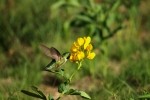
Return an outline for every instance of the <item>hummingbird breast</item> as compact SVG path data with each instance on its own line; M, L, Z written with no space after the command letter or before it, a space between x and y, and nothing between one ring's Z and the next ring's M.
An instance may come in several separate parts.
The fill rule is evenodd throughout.
M61 58L60 60L56 62L56 67L61 67L67 60L65 58Z

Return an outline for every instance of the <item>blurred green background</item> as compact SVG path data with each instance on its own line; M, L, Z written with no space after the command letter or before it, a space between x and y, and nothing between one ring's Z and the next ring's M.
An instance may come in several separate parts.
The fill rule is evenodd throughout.
M52 46L56 48L62 53L70 50L71 45L78 37L85 36L92 36L92 42L96 56L94 60L90 61L85 61L82 68L75 77L72 86L78 89L85 90L92 98L92 100L132 100L137 99L138 96L148 94L150 93L150 27L150 0L90 0L81 1L77 0L0 0L0 100L33 100L33 98L27 96L20 92L22 88L27 90L30 86L35 85L47 95L50 93L57 97L57 85L62 81L61 78L40 70L51 60L46 58L39 49L39 44L44 44L50 47ZM76 68L70 61L64 66L65 70L68 75ZM74 96L73 97L64 97L64 100L82 100L82 98ZM55 78L58 81L54 82Z

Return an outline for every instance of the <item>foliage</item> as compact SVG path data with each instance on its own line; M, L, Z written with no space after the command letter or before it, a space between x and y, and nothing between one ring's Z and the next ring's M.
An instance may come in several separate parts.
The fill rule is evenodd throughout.
M65 63L65 61L63 59L67 60L68 56L68 54L65 59L65 55L63 56L60 55L59 51L56 51L58 50L52 47L53 48L47 48L46 46L42 45L44 51L46 55L51 57L53 63L47 64L50 66L46 66L46 72L47 71L51 72L55 74L57 74L63 77L64 79L63 78L63 83L61 83L58 87L58 91L60 94L60 96L55 100L59 100L64 95L78 95L82 97L87 99L91 99L91 98L86 92L70 88L70 86L68 85L70 85L73 78L76 72L80 70L78 69L81 69L82 65L83 60L84 62L85 57L82 57L81 59L81 54L77 52L83 52L78 49L82 47L80 46L84 46L84 50L87 50L89 53L92 49L92 47L89 52L89 47L93 45L89 42L91 42L91 38L90 37L86 37L82 38L78 38L77 41L73 43L73 47L76 42L76 47L77 51L75 51L75 53L77 53L78 54L74 54L74 50L73 52L71 49L71 53L70 55L72 56L69 56L70 61L72 61L78 64L77 69L71 74L69 78L66 75L65 77L64 71L66 70L62 69L58 70L57 68L61 67L63 65L58 63ZM37 93L35 93L24 90L20 91L27 95L37 98L39 98L43 100L54 100L54 97L50 95L51 96L47 99L45 95L44 96L43 92L39 91L38 88L33 86L32 89L32 90ZM93 59L95 56L92 56L92 58L90 56L90 59ZM88 60L89 58L88 56L91 54L87 54L87 56ZM47 67L50 67L49 70ZM82 40L82 42L80 41L78 40ZM95 54L94 51L93 53ZM77 59L72 59L75 58ZM53 69L55 68L56 70ZM67 54L66 52L65 54ZM55 63L54 61L55 59ZM84 52L83 53L84 55Z
M98 36L100 41L100 42L106 39L111 37L115 34L121 29L123 28L123 21L125 20L125 16L122 16L121 12L118 11L119 6L121 5L121 1L119 0L118 0L113 3L95 3L95 1L93 0L87 0L84 2L79 2L78 0L74 0L72 3L65 0L63 1L59 1L52 5L52 10L57 11L59 10L57 9L61 9L61 12L63 8L66 9L67 9L67 15L69 15L70 16L68 20L65 21L64 25L64 29L67 34L70 28L73 28L81 30L80 28L82 28L86 34L91 36L94 37ZM78 11L73 10L73 8L76 9L78 9Z
M149 67L150 55L150 39L149 29L150 23L149 19L150 7L150 2L147 0L78 0L35 0L0 0L0 71L1 69L0 78L0 99L3 100L7 99L14 100L31 100L35 99L22 94L19 90L26 89L31 85L38 87L38 89L33 89L32 86L30 91L23 90L23 92L41 98L46 98L38 91L42 90L43 94L47 97L46 99L52 100L55 93L57 94L57 91L52 91L59 87L59 92L64 92L65 88L68 89L65 95L72 94L78 94L79 96L75 96L71 95L72 98L68 98L74 100L74 99L83 100L80 96L84 96L88 97L82 90L87 92L93 100L101 99L106 100L122 100L127 99L131 100L142 99L149 99L149 93L150 71ZM64 81L76 70L76 66L68 61L62 69L66 69L63 71L45 73L40 71L48 60L42 56L39 50L39 45L41 43L58 48L62 52L66 52L75 38L89 35L92 37L92 42L94 50L96 56L93 61L84 60L80 71L74 76L70 86L66 86ZM50 94L46 93L49 88ZM57 80L55 84L54 79L58 79Z

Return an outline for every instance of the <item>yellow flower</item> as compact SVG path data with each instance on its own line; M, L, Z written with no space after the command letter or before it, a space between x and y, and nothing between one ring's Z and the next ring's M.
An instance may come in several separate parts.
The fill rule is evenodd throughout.
M73 57L75 56L72 55L71 54L69 59L72 61L74 61Z
M74 42L71 48L71 52L77 52L78 51L80 47L77 42Z
M80 60L84 58L85 56L84 52L80 51L77 53L77 60Z
M84 48L85 50L91 41L91 38L89 37L85 38L87 37L84 37L84 42L85 40L84 46Z
M81 38L81 37L76 40L73 44L71 48L71 53L70 60L74 62L76 62L80 61L85 58L92 59L95 57L95 53L91 51L93 50L93 48L92 44L89 42L91 42L91 38L88 36L89 37L85 37Z
M77 52L78 50L78 48L73 45L71 48L71 52Z
M87 51L91 51L93 48L92 44L89 44L86 49Z
M76 61L76 57L75 59L76 56L74 55L70 55L70 60L72 61Z
M73 45L77 48L81 47L80 46L77 42L74 42Z
M78 38L77 41L77 42L81 47L84 43L84 39L82 38Z
M94 58L96 54L93 52L89 53L88 52L87 58L89 59L93 59Z

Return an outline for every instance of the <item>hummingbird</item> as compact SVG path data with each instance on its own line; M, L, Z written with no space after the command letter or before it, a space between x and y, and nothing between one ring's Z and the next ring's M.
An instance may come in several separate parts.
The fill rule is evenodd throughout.
M59 51L55 48L54 47L50 47L50 48L42 44L43 45L40 45L41 50L45 53L44 54L52 59L50 63L44 68L44 70L49 71L51 71L53 69L59 69L62 65L66 63L66 62L69 58L70 57L70 53L68 52L66 52L61 55Z

